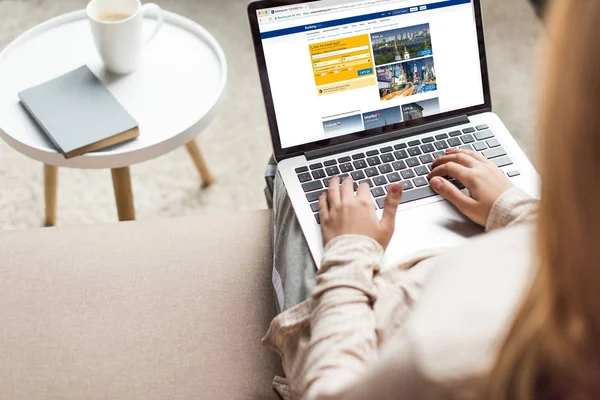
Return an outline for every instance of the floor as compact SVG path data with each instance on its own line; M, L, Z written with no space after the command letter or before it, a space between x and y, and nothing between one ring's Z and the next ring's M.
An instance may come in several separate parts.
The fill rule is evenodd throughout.
M220 115L198 139L218 182L210 189L201 189L199 178L184 148L157 159L132 167L132 180L138 219L146 219L200 214L218 210L254 210L266 207L262 192L264 166L271 152L270 141L245 11L246 0L155 0L163 8L185 15L206 27L222 45L229 60L229 83ZM530 156L534 157L533 124L532 118L535 80L537 76L541 28L526 0L482 0L483 6L494 111L499 114ZM19 154L0 140L0 230L40 227L43 220L43 170L41 165ZM109 170L85 171L61 169L59 175L58 226L115 221L117 216ZM0 49L29 28L51 17L85 7L87 0L0 0Z

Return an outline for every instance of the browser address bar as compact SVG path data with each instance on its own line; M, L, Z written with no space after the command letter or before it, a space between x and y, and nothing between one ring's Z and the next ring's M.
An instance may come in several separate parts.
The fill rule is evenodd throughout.
M318 14L350 10L357 9L367 7L374 5L378 5L388 3L400 2L397 0L368 0L366 1L349 4L345 4L336 6L332 6L320 9L311 10L310 13L312 15L318 15Z

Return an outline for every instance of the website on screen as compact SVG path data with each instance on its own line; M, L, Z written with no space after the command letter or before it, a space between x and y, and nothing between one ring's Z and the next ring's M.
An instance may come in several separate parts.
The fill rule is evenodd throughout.
M471 0L369 0L354 2L335 0L325 0L257 11L261 36L282 148L290 147L429 116L435 114L483 104L484 98L474 11Z

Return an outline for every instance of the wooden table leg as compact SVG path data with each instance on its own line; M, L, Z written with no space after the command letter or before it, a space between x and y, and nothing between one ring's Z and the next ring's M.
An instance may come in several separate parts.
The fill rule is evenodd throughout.
M44 164L44 178L45 200L45 226L50 227L55 225L56 221L57 194L58 174L58 167L50 165Z
M203 185L201 186L207 187L215 183L215 181L210 171L204 158L198 145L195 140L193 140L187 144L186 148L190 155L200 175Z
M120 168L111 169L114 190L119 219L121 221L130 221L135 220L135 212L129 167L124 167Z

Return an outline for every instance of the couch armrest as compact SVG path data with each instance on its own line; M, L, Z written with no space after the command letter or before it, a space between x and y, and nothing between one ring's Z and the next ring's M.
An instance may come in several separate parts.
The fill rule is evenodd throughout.
M62 229L54 228L0 233L0 391L2 399L163 399L170 398L241 399L261 399L274 397L270 384L273 376L281 373L277 356L261 347L260 340L275 312L270 279L272 267L269 211L249 213L240 213Z

